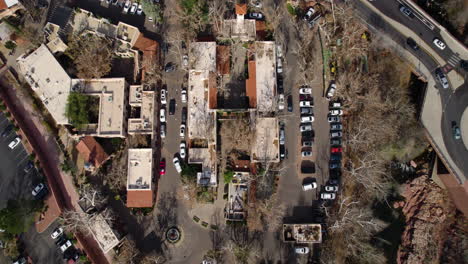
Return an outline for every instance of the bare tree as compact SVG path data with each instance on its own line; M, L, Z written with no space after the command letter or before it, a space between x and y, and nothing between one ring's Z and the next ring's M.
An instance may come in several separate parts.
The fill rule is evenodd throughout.
M91 206L99 208L100 207L107 202L107 196L104 196L101 191L98 190L89 184L84 184L80 186L79 194L80 192L80 198L86 200Z
M98 215L98 213L89 214L87 214L81 211L76 211L68 210L63 212L60 218L62 222L65 229L71 232L80 232L88 235L92 232L91 229L94 222L94 218ZM113 214L107 209L100 213L99 213L103 217L101 218L108 223L111 223L115 218Z
M135 259L140 253L136 246L134 241L126 237L118 249L116 254L114 256L114 262L120 264L132 264L136 263Z

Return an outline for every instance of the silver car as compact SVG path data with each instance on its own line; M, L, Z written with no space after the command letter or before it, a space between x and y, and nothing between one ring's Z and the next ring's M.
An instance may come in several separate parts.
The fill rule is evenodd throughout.
M312 126L310 125L302 125L301 124L300 129L301 132L312 131Z

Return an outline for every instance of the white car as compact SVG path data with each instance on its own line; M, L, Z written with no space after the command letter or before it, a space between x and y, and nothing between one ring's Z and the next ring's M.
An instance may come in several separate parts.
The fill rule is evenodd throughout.
M160 122L166 122L166 114L165 116L166 110L163 108L161 108L160 111Z
M340 116L344 113L343 112L342 110L333 109L335 110L330 110L330 112L329 112L331 116Z
M181 94L181 102L183 103L187 103L187 91L186 89L182 89Z
M181 142L180 145L180 157L183 159L185 159L186 155L186 146L185 142Z
M338 131L334 132L332 132L331 135L332 138L342 137L342 132Z
M312 101L300 101L300 107L312 107L311 102Z
M12 150L16 147L18 146L21 141L22 140L18 137L17 136L14 140L9 143L8 147Z
M301 119L301 123L307 123L314 122L314 117L312 116L302 116Z
M56 228L51 235L51 238L55 240L56 239L62 234L63 234L63 230L60 226L59 228Z
M183 55L182 58L182 62L183 66L188 66L188 61L189 63L188 59L188 55Z
M310 151L302 151L301 154L302 157L308 157L312 156L312 152Z
M282 58L283 56L282 47L280 45L276 45L277 56L278 58Z
M308 131L312 131L312 126L310 125L301 125L300 127L300 131L303 132Z
M165 124L161 124L160 135L161 138L165 138L166 134L166 128Z
M179 159L176 157L174 157L173 162L177 172L180 173L181 173L182 170Z
M311 182L313 183L307 183L307 184L305 183L302 185L303 191L306 191L310 190L318 188L317 187L317 183L315 182Z
M342 106L340 102L333 102L332 105L333 108L341 108L341 106Z
M446 48L446 44L439 39L437 38L436 37L433 41L434 45L440 49L440 50L444 50Z
M333 96L335 92L337 87L335 83L334 83L330 84L330 85L328 89L327 94L326 96L327 100L330 100Z
M337 192L338 190L338 186L332 186L329 185L325 186L325 191L330 192Z
M322 198L320 199L329 200L334 200L336 197L335 193L321 193L320 197Z
M279 110L283 110L285 107L285 101L284 94L280 94L278 100L278 108Z
M185 137L185 128L186 128L185 124L181 124L180 129L180 137L183 138Z
M64 252L70 247L72 246L72 244L70 240L67 240L65 243L60 246L61 251Z
M138 4L137 3L133 3L131 7L129 12L131 13L129 14L135 14L136 11L138 7Z
M46 186L42 183L39 184L33 189L32 194L34 196L38 195L45 187Z
M332 123L333 122L340 122L340 117L338 116L329 116L328 118L328 122Z
M138 15L142 15L143 11L141 3L140 6L139 4L136 12Z
M132 3L130 2L132 1L126 1L124 6L123 11L124 13L128 13L128 12L130 8Z
M165 89L161 89L161 96L160 94L161 100L161 104L167 104L167 93Z
M280 73L280 75L283 71L282 62L280 58L278 58L277 61L277 73Z
M311 6L307 11L303 19L306 21L307 21L312 18L312 16L315 12L315 11Z
M311 250L307 247L296 247L295 249L295 253L298 254L308 254L310 251Z
M307 94L305 95L309 94L312 94L312 89L310 88L301 88L299 91L300 94Z

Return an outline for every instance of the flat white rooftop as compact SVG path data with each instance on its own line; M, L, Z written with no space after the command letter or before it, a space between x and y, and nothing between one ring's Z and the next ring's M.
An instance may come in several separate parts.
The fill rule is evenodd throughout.
M153 132L154 114L154 105L155 101L154 95L154 91L143 91L142 85L130 85L129 100L130 106L136 107L140 107L140 118L128 118L128 133L133 134L137 133L142 134L150 134Z
M98 127L95 135L103 137L122 137L125 135L124 126L125 100L125 94L126 82L124 78L107 78L103 79L92 79L88 80L76 79L72 79L72 90L81 92L88 95L96 96L100 98Z
M278 121L276 117L266 117L268 118L257 117L256 121L255 134L253 143L252 148L252 161L257 162L279 162L279 156Z
M152 170L152 148L145 148L143 149L128 149L128 167L127 186L127 190L133 190L131 191L140 190L151 190Z
M65 115L66 104L68 96L70 92L71 79L46 46L43 43L38 49L27 55L20 56L17 60L20 72L21 72L28 83L42 101L50 113L58 124L68 124L68 119Z
M100 213L94 217L95 218L91 221L90 228L94 237L98 243L103 252L106 253L119 244L119 240L112 229Z
M276 100L275 94L276 80L276 60L275 43L271 41L256 41L255 44L256 77L257 99L257 110L260 112L272 112L276 110L275 104Z

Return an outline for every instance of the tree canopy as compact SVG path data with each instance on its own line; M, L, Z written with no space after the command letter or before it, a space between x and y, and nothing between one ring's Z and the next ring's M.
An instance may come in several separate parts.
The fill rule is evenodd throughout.
M66 111L65 113L70 123L74 126L78 128L86 124L90 124L89 112L91 105L93 101L90 96L76 92L71 92L67 98Z
M163 19L162 12L160 5L156 4L154 4L152 0L142 0L141 2L143 10L147 18L148 17L152 17L156 23L162 23Z
M17 235L25 232L34 221L34 212L40 211L41 207L40 203L35 201L17 200L9 200L6 208L0 210L0 228L4 230L8 233L13 235Z

